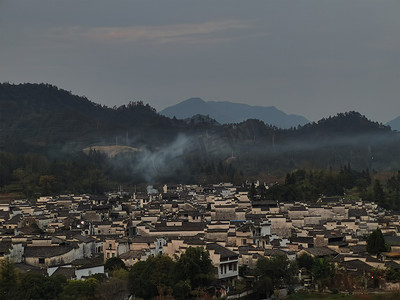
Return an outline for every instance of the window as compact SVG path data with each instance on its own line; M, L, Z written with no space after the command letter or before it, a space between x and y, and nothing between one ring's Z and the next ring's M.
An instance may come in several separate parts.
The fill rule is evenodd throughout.
M246 245L246 239L242 239L242 245Z
M45 262L45 258L39 258L38 262L39 260L39 264L44 264Z
M236 271L237 271L237 265L235 262L233 265L233 270Z
M230 272L232 269L232 264L230 262L229 267Z
M223 274L224 274L223 270L224 271L223 265L220 265L220 273Z

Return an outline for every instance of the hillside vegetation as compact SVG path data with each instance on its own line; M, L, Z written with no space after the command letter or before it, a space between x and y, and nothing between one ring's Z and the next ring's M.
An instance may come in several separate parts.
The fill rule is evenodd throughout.
M384 171L389 174L385 179L395 176L400 164L400 135L389 127L369 120L357 112L342 113L302 126L280 129L255 119L251 119L238 123L222 125L209 117L196 116L185 120L170 119L157 113L152 107L139 101L130 102L126 105L111 108L97 104L72 93L47 84L24 84L16 85L5 83L0 85L0 187L3 192L21 192L27 195L51 193L62 191L98 193L121 184L158 183L164 182L203 183L229 181L240 184L247 178L258 178L267 182L284 181L285 174L299 169L341 173L345 166L351 166L351 170L359 172L368 170L379 180L379 174Z

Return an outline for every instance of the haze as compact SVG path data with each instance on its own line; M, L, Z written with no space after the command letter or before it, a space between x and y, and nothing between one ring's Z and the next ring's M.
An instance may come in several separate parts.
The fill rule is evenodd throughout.
M400 17L400 2L396 0L388 1L365 0L237 1L231 0L209 1L170 0L166 1L111 1L95 0L77 1L35 0L0 0L0 81L13 83L34 82L50 83L79 95L84 95L94 102L111 106L124 104L131 100L141 100L160 110L191 97L199 97L209 101L228 101L255 105L274 106L288 113L300 114L311 120L315 120L349 110L356 110L375 121L386 122L400 115Z

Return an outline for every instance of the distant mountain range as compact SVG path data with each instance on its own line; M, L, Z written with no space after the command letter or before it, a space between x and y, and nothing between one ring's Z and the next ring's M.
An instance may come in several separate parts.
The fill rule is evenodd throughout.
M200 98L190 98L178 104L169 107L161 111L160 114L172 118L183 119L190 118L198 114L208 116L214 119L221 124L238 123L251 119L257 119L262 121L267 124L285 129L307 124L309 122L305 117L297 115L289 115L273 106L252 106L245 104L234 103L225 101L221 102L210 101L206 102Z
M389 121L386 125L391 127L394 130L400 131L400 116L396 118L391 121Z
M141 102L132 102L114 109L100 105L49 84L0 84L0 151L23 154L28 153L40 153L51 159L90 149L105 149L100 146L127 146L112 148L118 151L110 155L115 161L119 159L119 149L135 149L135 151L122 151L121 155L134 157L134 161L121 161L118 168L126 168L125 173L134 173L128 166L134 166L136 171L142 173L153 171L152 178L161 172L167 179L173 172L178 178L189 178L212 169L229 170L227 164L247 174L258 174L262 172L289 171L302 167L318 168L339 167L348 163L359 169L392 170L400 165L400 134L381 124L369 120L357 112L347 112L315 122L304 124L305 119L297 116L292 118L274 108L257 108L261 111L269 111L285 117L281 123L274 123L271 116L267 124L263 121L255 119L257 114L245 121L222 119L217 123L206 109L209 104L199 99L191 99L181 104L185 107L197 110L195 116L189 117L183 114L175 116L184 120L167 117L156 112L154 108ZM252 111L252 106L211 102L211 107L225 107L226 112L225 117L235 114L241 107L243 111Z

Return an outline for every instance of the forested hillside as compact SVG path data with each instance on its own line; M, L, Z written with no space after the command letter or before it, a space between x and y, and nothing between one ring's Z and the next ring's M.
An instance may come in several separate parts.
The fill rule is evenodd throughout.
M139 101L111 108L94 103L83 97L76 96L69 92L47 84L25 84L15 85L4 83L0 86L0 186L3 192L22 192L27 195L65 191L76 192L101 192L121 184L158 183L164 182L205 183L224 181L240 183L246 178L259 178L269 183L284 178L286 173L298 169L340 172L348 164L355 171L369 170L378 173L383 171L395 174L400 165L400 135L388 127L370 120L356 112L340 113L313 123L287 129L280 129L258 120L252 119L239 123L222 125L207 117L198 116L185 120L171 119L160 115L150 106ZM118 152L119 149L132 150Z

